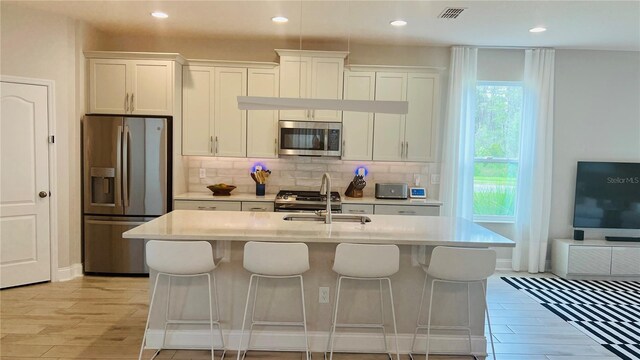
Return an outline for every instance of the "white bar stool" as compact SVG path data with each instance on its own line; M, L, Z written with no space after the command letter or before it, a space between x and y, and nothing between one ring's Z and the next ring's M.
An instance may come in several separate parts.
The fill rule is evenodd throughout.
M484 305L489 331L489 336L494 360L495 360L495 352L488 309L486 301L486 290L484 281L495 272L496 262L496 254L494 250L490 249L466 248L437 246L432 253L429 267L422 266L426 273L417 320L417 325L415 330L409 355L413 360L413 353L417 335L420 329L427 329L426 354L424 359L428 360L429 356L431 330L458 330L467 332L469 343L469 354L462 354L472 356L477 360L478 358L473 353L471 335L470 285L479 283L482 288ZM437 282L446 283L465 284L467 288L467 324L463 326L431 326L431 318L434 289ZM429 277L432 277L427 323L420 323L427 284ZM456 355L454 354L442 354L446 355Z
M303 243L289 243L255 242L245 243L243 265L246 270L252 273L249 285L243 318L241 334L238 349L237 359L243 358L250 349L252 333L254 325L263 326L301 326L304 330L305 346L303 350L307 360L311 360L311 355L308 342L303 279L302 274L310 269L309 263L308 246ZM284 279L289 278L299 278L300 282L302 309L302 322L283 322L255 320L255 308L260 278ZM251 316L251 323L247 345L245 350L241 351L245 326L254 277L256 283ZM272 351L275 349L262 349Z
M215 276L213 271L216 267L213 257L212 245L205 241L163 241L151 240L146 243L146 262L149 268L158 272L154 285L146 324L139 356L139 360L141 360L145 346L146 334L149 324L159 279L163 276L168 277L167 300L163 335L161 347L156 352L151 359L155 358L165 346L167 327L171 324L208 324L211 332L211 359L214 360L214 326L218 327L222 353L220 359L224 359L225 351L224 339L219 321L220 317ZM171 292L171 279L177 277L206 277L208 286L209 310L209 320L184 320L170 319L169 315ZM216 321L213 317L213 296L215 296L215 303ZM212 296L211 281L212 277L214 295Z
M375 328L382 329L385 352L391 360L392 355L388 348L385 327L383 293L383 280L388 283L394 334L395 338L395 353L398 360L400 359L398 345L396 321L390 276L399 271L399 248L395 245L373 245L341 243L336 248L333 270L338 273L337 286L330 334L327 346L327 352L329 352L329 359L333 360L335 333L337 327L350 328ZM370 324L337 323L337 318L342 281L346 279L360 281L379 281L380 291L380 299L381 319L380 323Z

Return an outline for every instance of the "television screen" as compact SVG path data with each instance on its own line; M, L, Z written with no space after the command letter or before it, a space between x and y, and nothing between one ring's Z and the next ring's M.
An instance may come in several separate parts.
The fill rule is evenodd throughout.
M581 162L577 166L577 171L575 201L573 226L577 228L609 228L640 229L640 163L596 162Z

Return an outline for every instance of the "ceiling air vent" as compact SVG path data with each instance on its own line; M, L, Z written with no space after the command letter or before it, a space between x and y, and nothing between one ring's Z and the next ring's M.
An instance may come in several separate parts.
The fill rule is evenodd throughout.
M456 7L447 7L439 14L438 18L443 19L455 19L459 17L460 15L466 8Z

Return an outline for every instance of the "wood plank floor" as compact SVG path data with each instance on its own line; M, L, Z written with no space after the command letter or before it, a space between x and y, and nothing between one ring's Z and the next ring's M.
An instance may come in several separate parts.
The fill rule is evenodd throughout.
M107 359L122 360L137 359L148 307L147 278L97 277L85 277L66 282L39 284L0 291L0 360L66 359ZM496 358L500 360L613 360L617 358L586 336L501 280L499 274L489 280L488 300L491 314L496 350ZM162 351L157 359L167 360L210 359L210 353L206 351ZM280 353L250 352L246 359L276 360L305 359L300 353ZM340 354L333 357L337 360L369 360L386 359L386 355L364 355ZM449 357L429 356L433 360L463 360L471 357ZM224 359L234 359L235 353L229 351ZM324 358L318 352L313 358L317 360ZM408 359L408 355L403 355L402 360Z

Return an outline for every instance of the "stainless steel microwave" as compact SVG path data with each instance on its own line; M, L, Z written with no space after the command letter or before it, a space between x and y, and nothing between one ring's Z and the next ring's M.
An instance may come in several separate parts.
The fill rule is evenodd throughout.
M341 146L342 124L333 122L299 121L279 121L279 134L280 140L279 155L299 155L322 156L341 156Z

